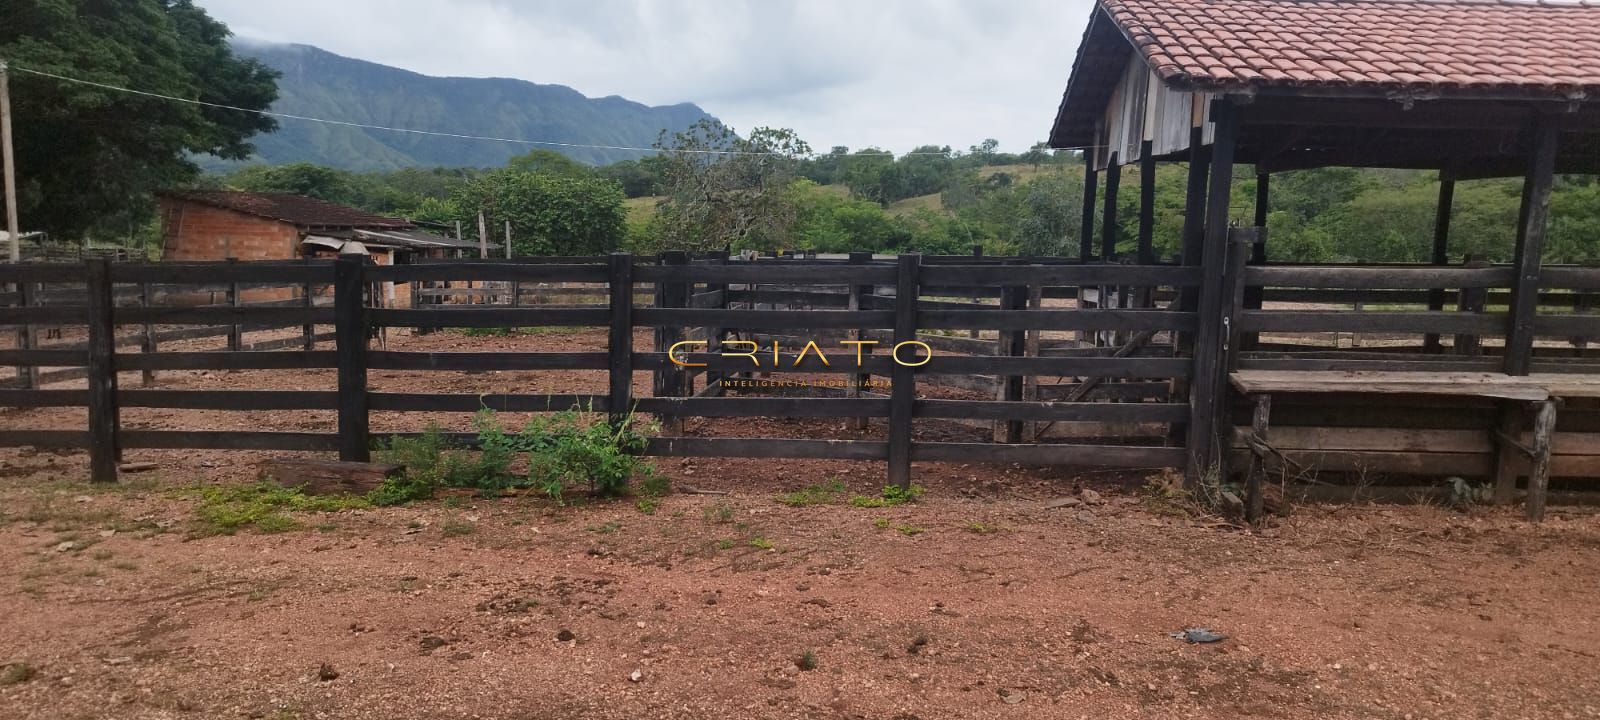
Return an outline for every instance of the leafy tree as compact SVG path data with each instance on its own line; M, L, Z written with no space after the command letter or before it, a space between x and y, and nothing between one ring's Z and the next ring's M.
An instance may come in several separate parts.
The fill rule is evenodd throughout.
M62 237L78 237L153 215L152 190L192 182L199 175L191 156L206 154L242 160L251 154L250 136L276 128L272 119L252 113L183 103L66 82L22 72L11 73L20 210L26 227ZM235 57L226 41L230 31L188 0L41 0L7 3L0 11L0 54L18 69L35 70L158 94L253 110L264 109L277 97L276 73L255 61Z
M655 195L660 191L662 171L660 158L652 157L641 160L627 160L600 167L595 171L598 176L611 180L619 184L628 198L634 198Z
M229 176L224 183L228 186L242 191L288 193L348 204L352 202L354 193L350 173L309 163L294 163L289 165L273 166L261 165L247 166Z
M654 239L666 248L692 250L761 248L774 250L787 240L796 215L796 202L789 186L798 176L800 158L810 153L809 146L790 129L757 128L745 139L717 120L703 120L668 138L665 133L655 146L661 151L664 196L658 205L659 235Z
M627 233L621 188L611 181L595 178L577 178L545 173L529 173L506 169L491 172L473 180L457 191L447 203L430 206L424 210L445 214L427 219L446 222L461 221L471 236L476 234L476 216L481 210L485 215L492 242L499 242L504 222L511 221L514 255L590 255L611 252L621 247Z
M507 167L518 172L531 173L548 173L571 177L588 177L594 174L593 169L558 152L547 149L534 149L525 154L513 157L507 162Z
M1022 255L1039 256L1066 255L1075 253L1081 228L1082 205L1080 200L1083 186L1081 178L1072 178L1067 173L1056 172L1036 178L1026 185L1021 205L1021 215L1017 229L1017 252Z

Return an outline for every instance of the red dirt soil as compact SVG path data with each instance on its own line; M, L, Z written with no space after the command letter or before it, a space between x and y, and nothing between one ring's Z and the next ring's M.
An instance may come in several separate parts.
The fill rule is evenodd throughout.
M529 496L487 500L458 495L405 507L297 514L300 530L194 538L194 496L177 488L248 481L263 453L129 451L126 460L160 466L112 488L86 485L82 455L0 449L0 718L1241 718L1600 718L1595 577L1600 576L1600 515L1556 507L1549 523L1533 527L1502 508L1460 513L1432 507L1304 506L1259 535L1170 513L1139 490L1140 478L1003 466L919 464L915 477L928 491L918 503L885 509L780 505L773 496L837 477L854 493L875 495L884 473L880 463L728 459L658 460L676 484L730 495L670 495L648 516L625 500L562 508ZM374 374L382 390L601 392L601 373ZM125 424L178 429L332 429L331 413L236 413L128 409ZM600 337L577 336L391 338L396 349L589 349ZM331 372L162 374L167 387L331 388ZM690 425L695 432L803 437L881 437L881 426L857 433L837 422L773 420ZM82 410L0 411L0 428L80 428ZM1214 645L1188 645L1167 633L1202 626L1229 636ZM374 430L415 429L432 417L375 414ZM464 414L437 420L464 429ZM1050 507L1070 495L1080 506ZM816 668L798 667L809 649Z

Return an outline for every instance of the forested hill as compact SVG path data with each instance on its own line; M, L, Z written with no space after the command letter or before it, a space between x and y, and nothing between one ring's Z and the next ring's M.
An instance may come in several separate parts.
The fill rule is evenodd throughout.
M590 98L568 87L497 78L439 78L341 56L306 45L262 44L246 41L234 43L235 53L256 58L281 72L276 112L369 124L483 136L649 148L661 130L678 131L709 115L693 104L651 107L618 97ZM253 138L261 162L276 164L304 161L353 171L388 170L410 167L500 167L511 157L530 151L530 146L344 127L282 118L278 132ZM585 164L603 164L643 156L639 152L551 147Z

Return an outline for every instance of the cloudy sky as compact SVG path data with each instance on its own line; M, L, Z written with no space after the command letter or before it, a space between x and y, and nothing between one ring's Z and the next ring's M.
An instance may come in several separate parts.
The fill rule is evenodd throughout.
M906 150L925 143L964 149L992 136L1006 151L1021 151L1047 135L1093 0L272 0L197 0L241 36L265 41L308 43L336 53L434 75L507 77L568 85L592 97L616 94L651 105L693 101L741 131L757 125L792 127L818 151L836 145Z

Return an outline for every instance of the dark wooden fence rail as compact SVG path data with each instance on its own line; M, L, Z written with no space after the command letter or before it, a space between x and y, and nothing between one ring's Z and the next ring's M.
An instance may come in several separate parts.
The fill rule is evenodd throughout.
M1209 382L1206 397L1172 391L1205 374L1237 367L1308 369L1496 368L1503 360L1484 353L1483 337L1505 337L1512 319L1495 302L1512 280L1506 267L1245 267L1249 233L1235 233L1223 278L1208 278L1196 267L1093 265L1050 259L951 256L747 261L679 254L448 262L378 267L353 256L335 262L116 264L97 258L80 265L0 265L0 281L20 303L30 286L53 285L57 304L0 306L0 324L82 326L88 341L49 348L27 345L0 351L0 365L84 368L87 389L0 389L0 406L88 408L84 430L15 430L0 435L0 445L88 448L95 480L111 480L122 449L173 448L338 452L345 459L367 459L376 439L368 427L370 412L558 411L580 406L620 418L635 412L660 416L669 432L648 443L652 455L820 458L886 461L890 482L907 483L912 461L1008 462L1118 468L1181 467L1189 451L1178 443L1121 438L1070 444L1030 443L1030 427L1055 423L1150 424L1180 427L1224 415L1226 383ZM369 338L384 327L605 327L609 346L600 352L428 352L370 348ZM590 394L375 393L366 382L367 371L605 370L606 392ZM117 326L335 327L335 349L293 348L175 352L120 352ZM336 432L165 431L122 428L121 407L259 411L334 410ZM323 391L123 389L117 384L119 371L336 369L337 388ZM887 420L879 440L680 436L677 423L687 417L797 417ZM1241 336L1327 332L1390 333L1457 337L1452 354L1269 350L1270 341L1240 353ZM1551 312L1534 314L1534 333L1548 337L1600 336L1600 316L1582 315L1584 293L1600 290L1600 269L1545 268L1541 276ZM819 398L743 394L755 371L893 380L887 394L857 389ZM421 303L405 308L375 306L372 289L390 282L425 288L456 283L505 283L517 290L499 303ZM918 437L919 420L993 424L995 442L938 442ZM582 284L605 304L556 306L522 303L522 290L541 284ZM801 351L805 342L827 338L878 340L859 364L830 346L831 365ZM1381 297L1393 306L1361 312L1273 307L1285 298L1313 302ZM1097 288L1138 299L1131 308L1043 303ZM154 287L172 299L221 287L230 296L227 304L161 305L149 302ZM240 289L296 288L311 302L241 303ZM1216 294L1218 314L1206 316L1173 300L1191 289ZM753 369L748 356L721 354L734 337L762 342L764 366ZM890 348L913 340L935 352L925 365L896 362ZM1460 299L1457 310L1416 310L1440 292ZM978 393L964 398L927 397L924 383ZM633 378L638 371L652 374L651 397L634 397ZM1177 336L1199 336L1193 357L1173 352ZM634 348L634 328L650 328L653 348ZM1263 310L1242 301L1250 288L1262 289ZM1587 371L1563 358L1536 359L1569 371ZM669 348L683 339L704 342L672 355ZM1040 384L1041 377L1066 379L1065 385ZM771 340L786 341L773 357Z

